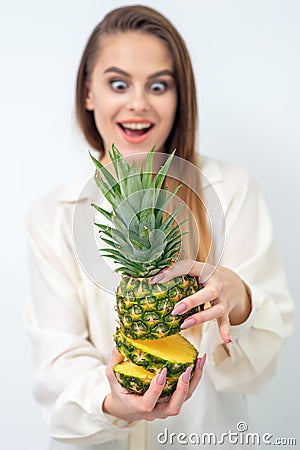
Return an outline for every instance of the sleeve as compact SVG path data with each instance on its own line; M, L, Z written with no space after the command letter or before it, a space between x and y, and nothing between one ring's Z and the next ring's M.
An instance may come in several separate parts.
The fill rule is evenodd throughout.
M255 183L245 173L230 173L227 191L227 197L225 213L225 242L224 249L220 264L233 270L240 276L247 286L252 302L252 309L250 315L244 323L236 326L231 326L232 343L226 344L221 340L216 321L205 324L203 348L207 349L208 357L207 369L217 390L230 392L253 393L259 392L265 383L274 373L279 355L285 340L291 333L293 326L293 302L289 294L285 276L274 247L271 222L264 202Z
M92 445L126 438L130 428L134 425L102 413L102 403L110 388L105 372L106 365L101 350L95 347L89 339L89 333L87 319L83 304L79 300L80 277L72 246L64 236L63 225L65 221L63 209L56 207L55 202L46 201L42 207L34 208L29 214L27 223L29 246L29 266L31 282L31 295L26 307L25 316L26 327L32 341L35 376L35 397L41 405L43 414L52 438L69 443Z

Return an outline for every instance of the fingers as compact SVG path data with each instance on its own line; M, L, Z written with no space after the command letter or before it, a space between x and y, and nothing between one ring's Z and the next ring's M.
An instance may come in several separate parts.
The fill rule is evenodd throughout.
M132 394L125 397L118 392L118 389L114 388L110 397L110 402L111 406L108 412L118 410L118 416L120 416L120 412L126 403L127 413L123 416L127 420L136 420L143 419L151 421L157 418L164 419L170 416L178 415L184 402L191 396L201 380L205 360L205 356L198 359L196 363L192 379L190 379L191 373L191 367L188 367L186 371L179 377L176 388L171 397L162 398L161 396L167 379L167 369L165 368L151 380L150 386L143 396L136 395ZM113 351L109 370L113 373L111 368L113 363L120 362L122 356L117 351ZM118 383L115 377L114 380ZM118 405L116 407L114 403Z
M116 378L112 369L115 365L123 361L124 357L124 356L120 354L116 348L115 346L112 351L111 358L106 368L106 375L111 385L114 384L118 384L118 382Z
M218 321L219 331L222 338L225 343L229 343L232 342L230 335L230 327L229 316L226 314L223 315L217 319Z
M206 361L206 353L201 357L203 358L198 358L196 363L195 368L192 379L191 380L189 386L188 394L186 399L189 399L192 395L197 387L202 377L203 373L204 366Z
M163 403L159 402L153 411L156 417L164 419L170 416L174 416L179 414L181 410L183 404L186 400L190 398L198 385L202 377L203 369L205 363L206 357L206 353L202 358L198 358L197 360L192 378L190 378L191 372L191 366L179 377L177 384L176 389L168 401ZM150 416L150 420L152 420L152 413Z
M169 281L174 278L181 275L185 275L190 272L190 271L195 263L195 261L187 259L185 260L179 261L175 263L171 266L158 273L158 274L154 276L152 280L152 284L156 283L161 282L161 283Z
M219 297L219 291L216 285L211 281L206 286L190 296L185 298L182 300L176 303L175 307L172 312L172 315L182 314L188 311L194 307L200 305L204 304L207 302L211 302Z
M113 367L115 365L123 361L124 360L124 356L120 353L119 352L115 346L112 351L111 359L109 364Z
M215 319L217 319L218 323L219 331L222 338L225 343L229 343L233 341L230 336L230 323L229 319L228 312L226 312L224 304L218 302L217 304L198 313L192 315L185 319L181 326L182 329L187 329L205 322Z
M151 380L150 386L143 396L141 406L143 411L147 413L152 412L152 411L157 403L162 393L166 380L167 373L167 369L163 367L162 371Z
M181 324L181 328L184 329L190 328L201 323L203 323L211 320L220 318L224 313L225 315L225 309L224 304L220 303L215 304L215 305L200 312L192 315L185 319L183 323Z
M178 261L171 266L164 269L152 278L152 284L157 283L163 283L169 281L174 278L178 276L189 274L189 275L198 277L200 283L204 283L203 282L207 281L214 272L216 268L212 265L208 263L204 263L196 261L189 259Z
M168 416L178 415L185 400L188 394L189 388L189 384L191 372L191 367L187 367L189 368L179 377L177 384L176 389L172 395L168 403L168 407L166 412Z
M164 419L168 417L178 415L185 400L188 394L189 386L189 382L191 370L190 366L179 378L177 384L176 389L171 397L163 399L163 402L159 399L154 406L152 410L150 410L146 417L145 416L146 420L152 420L156 418ZM144 394L144 398L148 391Z
M221 294L222 284L218 283L212 277L206 284L206 286L192 295L184 299L176 304L172 312L172 315L180 315L190 310L196 306L205 304L205 303L210 302L212 306L211 307L190 316L181 324L181 328L184 329L192 327L199 324L213 319L217 319L221 337L226 343L231 342L230 333L230 324L227 305L226 302L220 300Z
M204 304L210 302L212 306L198 313L192 315L185 319L181 326L182 329L187 329L199 324L213 319L217 319L221 337L225 343L231 342L230 333L230 325L228 309L226 298L223 294L224 284L219 277L211 276L215 269L214 266L191 260L186 259L175 263L169 268L165 269L152 279L152 283L157 282L165 282L177 276L189 273L190 275L197 276L199 281L209 275L204 287L190 296L176 303L171 315L180 315L189 311L193 308Z

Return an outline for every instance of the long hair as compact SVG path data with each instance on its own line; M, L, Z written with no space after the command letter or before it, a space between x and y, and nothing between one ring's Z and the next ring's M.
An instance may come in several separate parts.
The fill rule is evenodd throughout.
M177 107L173 126L164 146L164 152L169 153L176 147L176 155L194 164L198 164L195 151L197 124L197 106L195 82L190 57L184 41L174 26L165 17L155 10L145 6L135 5L117 8L108 13L104 18L95 28L89 38L85 47L78 70L76 92L76 114L79 125L86 139L93 149L97 150L101 159L105 152L104 144L95 123L93 111L88 111L85 107L85 101L87 90L87 85L94 67L101 39L105 36L125 32L138 32L153 35L162 40L168 48L173 58L174 66L174 73L177 90ZM201 177L192 184L197 186L197 195L184 185L177 194L190 209L198 225L198 236L190 236L189 240L191 249L186 249L185 257L195 253L193 244L201 243L198 249L196 259L204 262L207 258L210 246L210 234L208 228L205 208L202 199ZM175 180L169 179L168 184L171 189L179 182Z

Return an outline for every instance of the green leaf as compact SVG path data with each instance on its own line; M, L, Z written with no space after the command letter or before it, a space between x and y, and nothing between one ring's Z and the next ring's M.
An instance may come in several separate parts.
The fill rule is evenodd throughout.
M144 194L142 199L141 206L140 210L143 211L152 208L154 208L156 203L156 198L158 194L158 191L150 188L151 189L144 190L143 192Z
M181 204L179 207L174 210L170 216L166 218L161 227L162 231L164 231L164 232L168 230L171 224L175 219L179 212L182 210L183 206Z
M112 221L112 213L107 211L103 209L97 205L93 203L90 205L93 207L100 213L109 220Z
M139 241L135 240L132 238L130 238L130 242L136 247L140 250L143 250L145 248Z
M149 236L149 230L145 231L145 229L143 233L137 233L133 230L130 230L129 233L129 238L132 242L134 240L140 243L144 249L148 249L150 247Z
M113 207L115 210L118 206L118 204L120 200L120 195L116 190L113 194L113 189L109 187L109 185L101 179L95 176L94 179L97 185L106 198Z
M132 248L130 244L119 231L113 228L98 224L95 223L96 226L98 226L103 234L108 237L115 242L116 246L117 244L119 248L127 249L128 251L132 250ZM103 240L102 236L101 237Z
M142 178L142 184L144 189L145 189L149 188L152 180L153 170L153 161L155 146L154 146L148 154L147 154L145 162L145 167L143 171Z
M103 166L103 164L95 158L92 155L90 151L89 154L96 167L96 168L101 170Z
M130 166L127 162L123 157L117 148L113 143L112 146L112 150L113 158L112 162L114 166L119 183L122 180L127 180L128 175L130 170Z
M170 155L164 164L156 175L153 181L154 187L158 189L160 189L166 176L167 172L168 171L173 158L176 150L176 148Z

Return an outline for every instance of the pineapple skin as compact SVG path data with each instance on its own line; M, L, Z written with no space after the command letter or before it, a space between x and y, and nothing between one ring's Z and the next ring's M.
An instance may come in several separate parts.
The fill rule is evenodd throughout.
M147 339L159 339L181 332L180 326L187 317L201 310L201 307L196 307L184 314L180 315L171 315L176 303L184 298L193 294L199 290L198 284L196 278L188 275L177 277L166 283L161 283L151 284L151 278L134 278L123 274L116 293L116 310L118 314L121 329L125 336L134 339L142 340Z
M130 343L119 329L118 329L114 336L114 338L118 351L135 364L143 367L147 370L156 374L166 367L169 378L177 378L190 366L192 366L192 373L197 357L197 349L188 341L184 337L180 336L183 345L187 347L188 346L194 350L194 354L190 361L182 362L180 361L176 362L172 362L167 359L156 356L137 347L131 339Z

